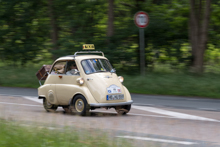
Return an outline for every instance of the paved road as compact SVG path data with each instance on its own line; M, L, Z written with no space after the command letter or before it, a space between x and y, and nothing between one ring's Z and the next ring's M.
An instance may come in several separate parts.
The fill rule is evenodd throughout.
M135 105L155 106L158 107L167 107L185 109L194 109L212 111L220 111L220 99L214 99L200 98L188 97L168 96L163 96L147 95L135 94L131 94L133 100ZM27 88L14 88L4 87L0 87L0 94L5 95L11 95L30 96L37 97L37 89Z
M158 106L164 107L168 107L186 109L194 109L212 111L220 111L220 99L215 99L201 98L189 97L171 96L162 96L148 95L132 94L132 98L134 99L136 105L140 105L155 106L160 107Z
M37 97L38 93L37 94L37 89L31 88L21 88L5 87L0 87L0 94L3 95L10 95L25 96L31 96L35 97L33 96Z
M204 99L199 100L190 98L162 96L132 95L135 103L127 116L118 116L113 109L108 110L102 109L91 111L91 116L86 117L82 117L66 114L64 112L60 107L56 113L46 113L42 106L42 100L37 99L37 89L13 88L0 87L0 118L3 118L7 120L15 120L22 123L29 124L37 124L46 127L56 127L68 126L83 129L100 129L110 134L110 137L119 139L123 138L128 140L135 146L153 146L157 147L166 146L172 147L174 146L183 147L187 146L194 147L220 147L220 111L211 111L197 110L201 106L194 103L199 103L203 104L208 103L210 109L218 107L218 100ZM190 105L191 109L187 109L186 105ZM181 105L186 106L181 108L177 105ZM168 105L169 103L169 107L164 107Z

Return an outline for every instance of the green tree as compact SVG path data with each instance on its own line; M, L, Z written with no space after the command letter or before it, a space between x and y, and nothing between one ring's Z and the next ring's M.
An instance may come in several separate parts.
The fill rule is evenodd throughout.
M43 47L42 45L44 41L44 26L42 22L39 22L39 18L38 9L40 9L41 5L40 1L36 0L31 1L21 0L23 1L17 0L2 0L0 3L2 9L0 13L1 27L0 33L1 33L0 40L1 38L1 56L2 60L9 61L13 61L14 64L20 63L24 65L29 61L33 60L37 54Z

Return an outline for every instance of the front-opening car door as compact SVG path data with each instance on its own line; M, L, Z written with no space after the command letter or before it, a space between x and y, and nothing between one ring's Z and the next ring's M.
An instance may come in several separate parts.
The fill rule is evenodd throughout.
M66 105L68 104L70 100L78 91L77 89L79 89L79 84L77 84L77 80L80 76L80 73L76 71L78 71L76 64L74 60L70 60L72 61L66 61L66 63L65 67L64 72L57 82L56 85L56 93L58 100L61 105ZM73 65L74 63L75 67Z
M50 83L49 84L47 87L47 93L48 101L53 104L55 103L59 103L58 96L57 98L56 91L56 84L59 83L60 79L63 75L64 70L63 70L65 66L66 62L67 61L60 61L56 62L53 66L48 78L47 77L46 83Z

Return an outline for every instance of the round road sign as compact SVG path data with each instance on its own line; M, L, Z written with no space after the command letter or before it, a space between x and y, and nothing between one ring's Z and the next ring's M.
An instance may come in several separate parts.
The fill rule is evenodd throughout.
M137 12L134 16L134 20L136 25L137 26L140 28L144 28L148 26L147 25L149 24L149 17L147 13L143 11L141 11Z

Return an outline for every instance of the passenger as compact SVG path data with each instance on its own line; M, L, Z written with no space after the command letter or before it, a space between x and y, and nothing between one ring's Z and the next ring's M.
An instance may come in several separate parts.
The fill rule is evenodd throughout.
M68 62L67 66L67 70L66 74L69 75L74 75L78 74L77 70L78 72L75 62Z

